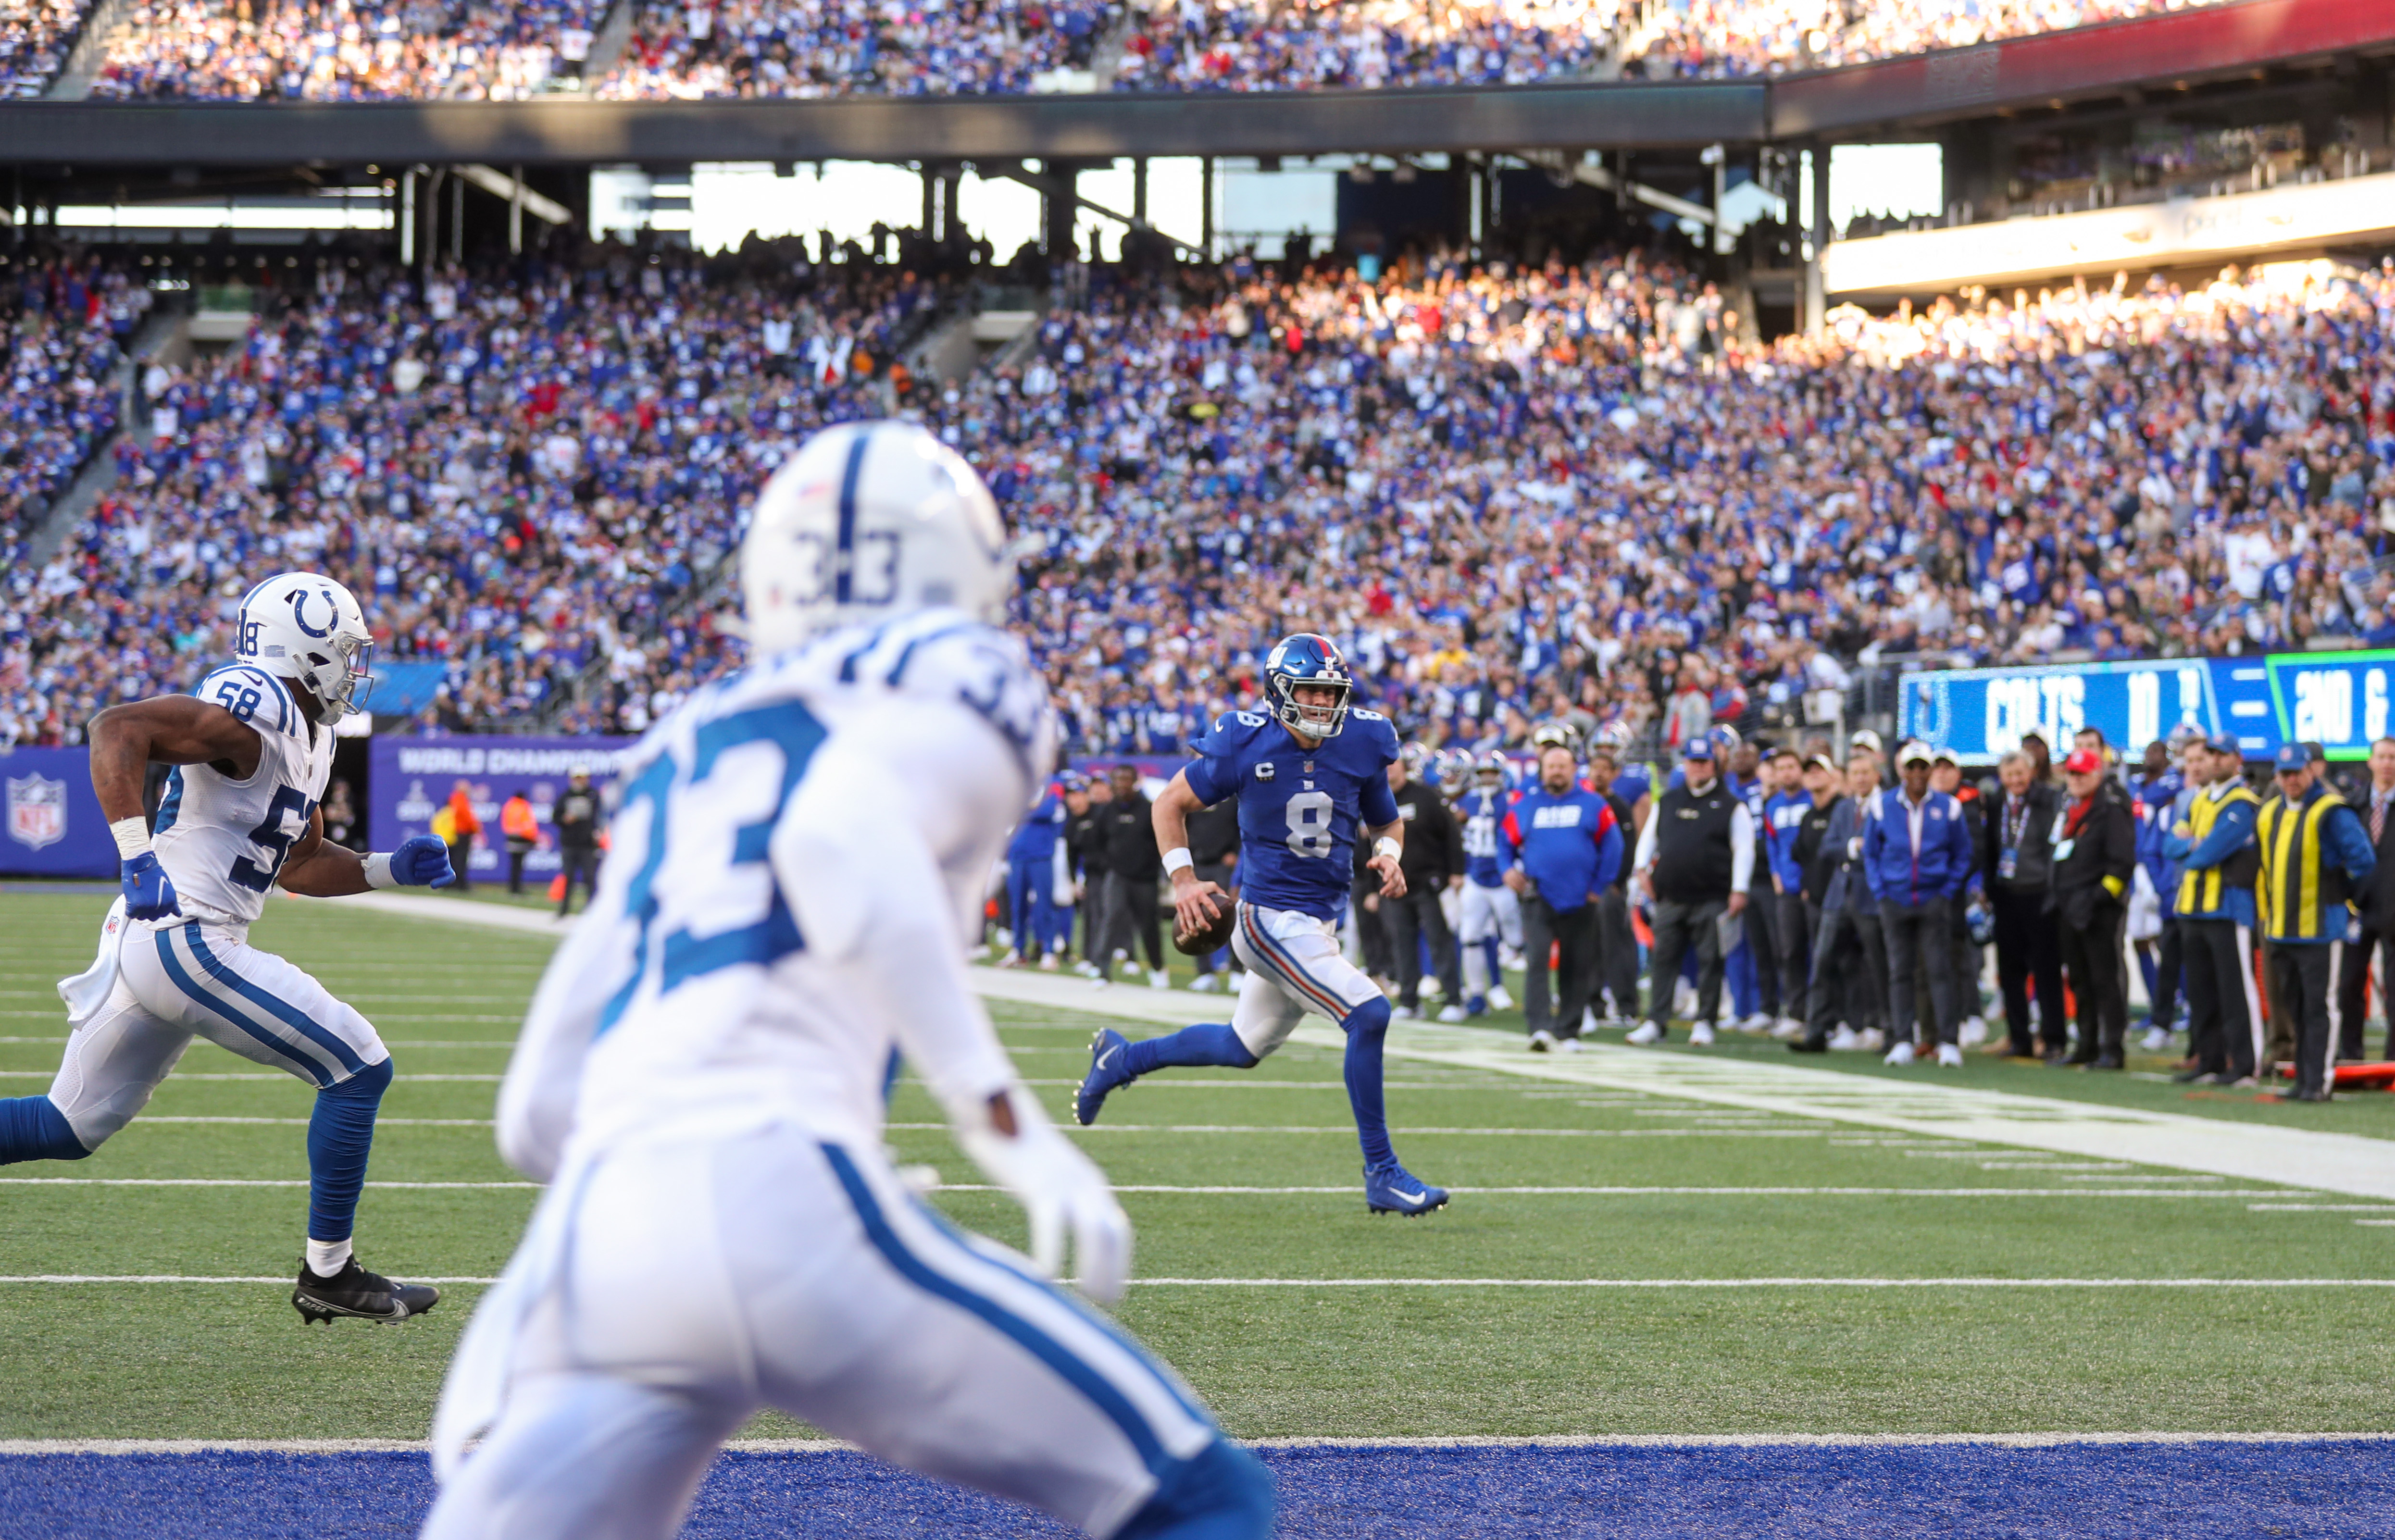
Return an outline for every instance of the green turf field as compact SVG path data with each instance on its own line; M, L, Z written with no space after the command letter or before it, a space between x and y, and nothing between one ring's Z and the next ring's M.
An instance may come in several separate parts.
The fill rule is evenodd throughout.
M2395 1291L2371 1286L2282 1288L1717 1286L1722 1280L2013 1278L2388 1280L2395 1270L2394 1206L2293 1195L2245 1183L1392 1060L1389 1101L1400 1152L1415 1173L1470 1192L1419 1222L1367 1216L1336 1053L1294 1044L1251 1074L1184 1071L1119 1094L1085 1144L1122 1187L1336 1188L1337 1191L1126 1192L1145 1279L1242 1281L1137 1286L1120 1318L1181 1367L1240 1436L2395 1429L2395 1349L2376 1325ZM434 1316L393 1328L306 1329L271 1284L0 1283L0 1437L423 1437L446 1357L478 1288L455 1284ZM536 1196L493 1155L487 1122L512 1034L548 953L545 940L292 902L273 903L252 940L305 966L377 1022L397 1060L370 1179L369 1187L357 1234L365 1262L398 1276L485 1277L500 1268ZM89 1161L0 1171L0 1276L249 1276L292 1272L304 1213L306 1088L201 1043L135 1125ZM65 1027L51 982L86 964L104 894L0 892L0 1096L44 1090ZM1973 1058L1968 1084L2387 1137L2395 1161L2395 1098L2354 1097L2324 1110L2189 1094L2157 1080L2063 1073ZM1023 1071L1062 1122L1095 1018L1003 1004L994 1009ZM908 1083L893 1108L894 1146L959 1185L979 1180L938 1130L930 1099ZM1014 1209L997 1194L949 1191L937 1201L965 1223L1019 1242ZM1661 1288L1523 1287L1535 1280L1699 1280ZM1728 1038L1713 1052L1786 1060L1779 1044ZM1370 1279L1494 1281L1474 1287L1341 1285ZM289 1186L87 1186L127 1179L285 1183ZM1891 1192L1732 1192L1753 1187L1902 1189ZM1185 995L1192 1020L1220 1015L1220 1003ZM1673 1192L1563 1192L1574 1187L1683 1189ZM1842 1054L1832 1068L1892 1073Z

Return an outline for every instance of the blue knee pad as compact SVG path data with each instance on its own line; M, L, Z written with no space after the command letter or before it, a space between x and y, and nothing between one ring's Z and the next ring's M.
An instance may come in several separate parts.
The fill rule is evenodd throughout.
M1272 1533L1276 1505L1271 1476L1250 1454L1220 1437L1211 1446L1166 1474L1153 1497L1116 1533L1115 1540L1264 1540Z
M312 1240L329 1242L350 1239L367 1165L379 1102L394 1075L390 1059L359 1071L340 1084L320 1088L311 1115L307 1140L311 1175L308 1237Z
M91 1152L78 1140L69 1122L46 1095L14 1099L0 1099L0 1165L35 1160L81 1160Z

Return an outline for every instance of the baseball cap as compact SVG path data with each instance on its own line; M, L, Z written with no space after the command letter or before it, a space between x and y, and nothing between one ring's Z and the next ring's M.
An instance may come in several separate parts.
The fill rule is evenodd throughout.
M2309 769L2311 759L2306 745L2299 743L2283 744L2274 757L2274 769L2281 773L2301 771Z
M2225 731L2211 736L2206 742L2209 748L2215 753L2243 756L2243 744L2236 734Z
M1866 748L1875 754L1882 752L1883 746L1882 739L1875 731L1866 729L1858 731L1850 736L1849 746Z
M2106 762L2101 753L2092 749L2079 749L2068 756L2062 764L2065 772L2076 774L2099 773L2105 770Z
M2328 761L2324 745L2318 742L2307 741L2300 745L2305 752L2309 762L2324 764Z
M1827 754L1816 754L1805 762L1807 768L1819 768L1835 773L1839 769L1838 764Z
M1711 760L1715 757L1714 746L1708 737L1700 736L1691 740L1682 747L1683 758Z
M1958 757L1953 751L1941 747L1934 751L1931 763L1944 763L1960 767L1961 762Z
M1917 741L1906 743L1899 752L1898 761L1900 766L1917 762L1927 764L1933 761L1932 752L1926 744Z

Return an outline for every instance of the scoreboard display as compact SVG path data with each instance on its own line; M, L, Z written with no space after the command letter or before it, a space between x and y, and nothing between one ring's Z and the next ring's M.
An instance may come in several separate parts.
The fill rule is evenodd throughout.
M1952 751L1968 762L1990 762L2018 746L2023 735L2037 731L2059 755L2081 728L2093 727L2131 757L2187 722L2208 735L2234 732L2248 759L2266 758L2283 742L2320 743L2331 760L2364 760L2372 742L2395 732L2395 650L1916 672L1905 677L1900 693L1899 734Z

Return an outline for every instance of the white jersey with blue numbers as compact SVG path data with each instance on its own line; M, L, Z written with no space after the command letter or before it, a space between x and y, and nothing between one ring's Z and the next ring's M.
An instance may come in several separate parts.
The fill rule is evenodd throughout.
M1184 770L1193 793L1207 806L1236 795L1239 812L1240 896L1248 903L1334 920L1345 902L1352 881L1354 847L1359 826L1378 827L1398 821L1398 809L1387 783L1386 768L1400 756L1395 727L1381 713L1351 708L1342 731L1308 749L1278 719L1252 711L1225 713L1193 747L1198 757Z
M1502 872L1498 854L1499 826L1513 799L1511 794L1501 788L1474 787L1458 799L1455 808L1462 825L1466 880L1478 887L1492 888L1502 887Z
M173 884L183 915L216 925L244 927L256 920L292 848L305 836L328 782L333 757L333 733L308 721L286 683L255 666L235 664L214 670L192 693L225 709L256 731L260 745L257 768L247 779L237 780L202 763L176 767L165 783L152 837L154 852Z
M976 928L987 878L1037 786L1052 770L1057 731L1042 681L1016 640L952 611L933 611L879 626L846 629L702 689L646 735L619 770L620 797L594 902L544 978L500 1099L501 1149L527 1170L552 1165L566 1137L604 1140L694 1112L719 1119L741 1106L847 1138L879 1135L895 1020L934 1037L957 1012L978 1013L965 986L963 942ZM906 1056L937 1093L987 1094L1012 1074L984 1023L980 1034L905 1044ZM827 901L787 854L816 836L868 851L866 870ZM924 928L921 956L869 970L845 959L840 935L872 925ZM928 849L931 864L917 875L900 857ZM887 872L875 871L871 852L891 850Z

